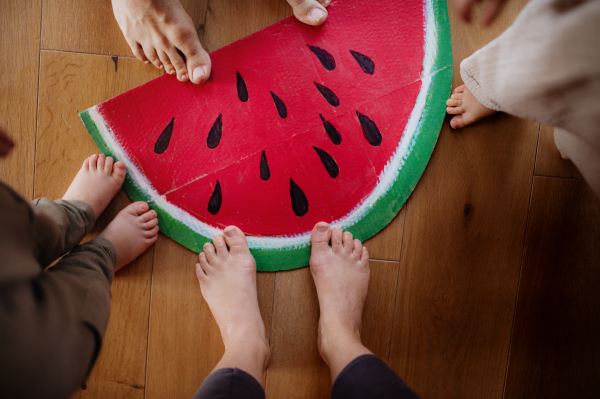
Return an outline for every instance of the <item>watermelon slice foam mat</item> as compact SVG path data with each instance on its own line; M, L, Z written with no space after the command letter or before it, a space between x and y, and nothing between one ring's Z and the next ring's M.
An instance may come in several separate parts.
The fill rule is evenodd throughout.
M248 242L260 271L275 271L307 266L310 254L310 230L322 220L351 231L356 239L366 240L381 230L394 218L416 185L429 160L439 134L452 79L452 54L446 1L438 0L332 0L327 20L322 27L310 27L291 17L212 53L213 73L205 85L178 82L174 77L167 74L79 114L101 152L125 163L128 171L125 188L133 201L144 200L158 213L160 231L197 253L210 238L228 225L238 225L248 236Z

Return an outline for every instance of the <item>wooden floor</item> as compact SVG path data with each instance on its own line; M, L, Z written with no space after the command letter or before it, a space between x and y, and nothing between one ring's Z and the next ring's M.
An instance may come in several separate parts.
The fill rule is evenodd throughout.
M408 202L390 226L367 243L371 256L372 277L364 317L364 342L424 398L540 398L595 397L600 391L600 204L571 163L559 159L551 128L505 115L499 115L457 132L450 130L447 120L427 170ZM0 178L28 198L60 198L86 156L98 151L78 117L79 112L160 75L157 70L134 59L114 20L109 0L0 0L0 123L18 143L9 159L0 161ZM78 398L189 398L224 353L220 335L194 275L195 254L161 234L156 244L114 279L111 320L98 362ZM331 383L327 369L316 349L318 310L316 293L307 268L294 271L259 275L259 300L273 355L265 377L268 398L328 398ZM202 42L210 52L292 14L285 0L184 0L184 4L195 23ZM511 1L491 30L464 25L451 13L455 87L460 83L459 62L503 31L521 10L525 0ZM93 237L129 200L122 191L100 219Z

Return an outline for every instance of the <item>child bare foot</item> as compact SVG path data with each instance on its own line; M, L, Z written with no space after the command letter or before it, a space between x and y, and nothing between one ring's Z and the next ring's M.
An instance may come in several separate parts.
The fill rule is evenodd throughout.
M79 171L63 197L66 200L78 200L87 204L92 208L97 219L120 189L124 181L126 174L126 166L121 162L114 162L112 157L106 157L102 154L98 155L95 154L84 160L82 167Z
M447 113L457 115L451 119L450 126L455 129L461 128L469 125L485 117L498 112L482 105L464 84L454 89L453 93L447 103Z
M362 323L362 313L367 294L370 274L368 250L357 240L353 240L352 233L344 232L339 228L330 229L328 224L321 222L314 227L311 236L312 249L310 261L310 268L315 284L319 300L320 310L318 345L319 352L324 360L330 367L333 381L346 365L358 356L372 353L360 342L360 334Z
M151 62L158 68L164 68L168 74L177 74L178 79L183 82L190 80L197 84L207 80L211 72L211 59L201 45L192 20L183 8L178 0L112 0L113 9L117 22L133 52L140 61Z
M103 237L112 243L115 248L117 255L117 264L115 268L115 272L132 261L140 255L157 240L159 229L157 215L155 211L149 211L149 207L147 203L143 202L135 202L120 211L113 221L100 233L99 237Z
M237 367L251 374L258 380L262 380L262 372L268 361L270 350L266 340L264 324L260 314L258 302L256 280L256 263L249 250L245 235L238 227L230 226L224 229L224 235L218 234L213 237L213 244L208 243L204 245L204 252L199 254L199 261L195 269L203 297L207 302L219 328L225 345L225 356L217 367ZM261 359L257 364L256 359Z

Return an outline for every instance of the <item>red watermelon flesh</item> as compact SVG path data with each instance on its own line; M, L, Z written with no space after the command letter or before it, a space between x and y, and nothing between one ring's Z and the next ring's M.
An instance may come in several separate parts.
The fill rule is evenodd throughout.
M379 176L396 149L420 90L425 41L423 3L419 1L376 1L340 0L331 2L327 23L320 27L310 27L290 18L212 53L213 71L209 82L203 85L183 84L167 74L98 106L98 111L124 149L160 195L205 223L219 228L234 223L247 233L259 235L288 235L309 231L316 222L337 220L352 212L377 185Z

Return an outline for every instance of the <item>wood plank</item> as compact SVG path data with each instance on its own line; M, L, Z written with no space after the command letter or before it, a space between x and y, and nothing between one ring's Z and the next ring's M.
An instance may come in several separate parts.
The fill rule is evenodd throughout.
M272 357L267 371L266 390L267 398L329 398L331 386L329 369L320 357L317 347L317 333L319 314L319 303L311 274L308 268L278 273L275 280L275 292L271 338ZM364 309L362 337L364 345L387 362L399 264L396 262L386 262L370 261L371 276L366 304Z
M53 198L60 198L81 166L83 159L98 150L79 119L79 112L158 76L159 71L132 59L120 59L116 64L110 57L42 51L41 57L39 129L38 133L35 195ZM77 397L144 397L151 276L153 255L151 248L135 261L116 275L112 287L113 295L109 325L97 363L87 381L87 389L79 393ZM122 208L131 202L125 193L121 191L98 220L94 229L86 239L96 236Z
M561 398L574 397L587 398L596 397L600 391L600 380L597 373L600 368L600 346L597 341L600 334L600 297L598 293L600 281L600 200L583 181L535 177L525 244L525 249L507 374L505 398Z
M535 157L538 124L500 114L459 131L452 131L446 120L431 161L422 179L408 202L391 349L390 365L421 397L437 397L501 398L502 394L519 273ZM491 30L485 31L477 25L463 25L451 11L452 38L454 50L454 86L461 84L458 66L461 60L500 33L515 16L523 2L511 3Z
M0 0L0 48L2 52L0 59L0 109L0 126L17 143L10 156L0 161L0 179L29 200L33 199L33 188L35 157L35 143L38 85L41 9L41 0L27 1Z
M146 398L168 398L191 397L201 384L204 379L214 368L224 353L224 348L219 330L207 304L202 297L198 281L193 270L199 256L161 234L156 244L153 278L148 359L148 370ZM267 332L270 328L274 274L260 273L257 280L260 308Z
M542 125L540 128L539 139L535 169L535 175L560 177L565 178L583 179L583 177L575 165L569 160L562 159L554 141L554 128L549 126Z
M389 225L387 226L373 237L364 243L368 250L370 259L394 261L400 261L400 258L405 220L406 204L399 212Z
M120 56L134 57L115 19L110 0L90 0L86 1L72 0L45 0L43 6L42 49ZM208 0L181 0L182 5L194 22L196 29L202 33Z

